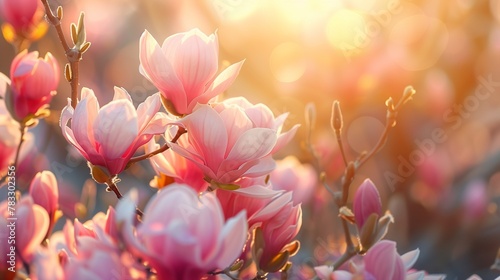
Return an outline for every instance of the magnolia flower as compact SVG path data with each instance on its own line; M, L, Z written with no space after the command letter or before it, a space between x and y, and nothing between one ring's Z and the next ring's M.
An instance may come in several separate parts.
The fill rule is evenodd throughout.
M39 53L36 51L28 53L26 49L16 56L12 62L10 70L10 89L5 93L6 106L14 119L21 121L27 117L32 116L36 116L40 109L46 108L55 94L59 81L60 70L57 62L51 53L47 53L43 59L38 57Z
M105 167L113 176L123 171L127 164L138 148L145 144L155 135L163 133L168 122L167 115L158 111L161 106L158 93L149 97L135 109L130 96L124 89L115 87L114 97L112 101L101 108L93 91L87 88L82 88L81 99L74 110L71 106L68 99L68 105L62 110L60 124L63 134L67 141L77 148L80 152L91 164ZM67 125L71 118L71 128Z
M10 199L3 201L0 205L0 246L2 253L0 257L0 271L8 265L14 266L8 263L10 258L8 254L13 244L10 231L15 229L15 252L19 255L13 259L23 259L27 264L31 262L34 253L39 245L45 238L49 225L49 216L43 207L33 203L33 199L29 196L24 196L16 204L15 213L10 210L13 206L8 206ZM8 220L15 215L16 221Z
M243 98L238 98L227 100L212 107L207 105L201 105L191 114L179 120L177 124L185 127L188 131L186 145L171 143L171 148L176 152L194 162L203 172L206 178L216 184L235 184L241 177L257 177L265 175L274 169L275 163L271 156L291 140L297 130L298 124L285 133L281 133L282 126L287 114L275 118L269 108L261 104L253 105Z
M158 176L157 178L162 178L162 176L167 176L173 179L174 182L188 185L198 192L202 192L206 190L208 186L208 182L204 180L204 176L203 172L195 163L176 153L171 148L150 158L151 163ZM160 145L156 143L155 139L153 137L146 147L146 151L150 152L159 149ZM184 146L186 145L187 138L181 137L177 142L179 145ZM165 185L159 184L157 180L153 186L160 188ZM167 131L166 136L171 138L166 138L171 140L172 136ZM163 184L172 182L167 180ZM173 127L174 129L178 127Z
M45 12L41 1L33 0L0 0L0 15L4 20L5 22L2 26L3 35L9 43L16 43L24 48L23 41L28 40L34 41L42 37L46 32L48 28L48 23L43 20Z
M272 217L262 223L261 227L264 244L264 246L254 245L256 246L255 250L263 249L257 260L259 269L268 272L277 272L285 265L288 260L289 256L294 255L298 250L299 246L297 241L293 242L301 227L302 221L302 213L301 206L299 205L294 206L290 196L289 202L281 207L278 212L274 213Z
M167 109L177 115L190 114L197 103L206 104L209 100L225 91L233 82L238 74L243 62L239 62L230 66L218 75L216 75L218 68L218 40L216 34L207 36L197 29L193 29L188 32L175 34L167 38L163 43L161 47L148 31L144 31L140 39L140 72L158 88Z
M371 214L375 213L380 217L382 210L382 205L379 193L373 182L369 179L366 179L359 187L356 192L353 203L353 209L356 223L359 229L361 229L368 218Z
M118 234L116 230L115 213L113 208L109 208L107 214L100 212L95 215L92 219L82 224L77 220L73 223L67 221L62 232L57 232L52 235L48 247L39 249L34 256L32 268L34 268L31 278L35 280L74 279L144 279L146 278L143 266L137 262L133 256L127 251L123 251L119 245ZM50 271L47 267L51 267Z
M288 156L281 160L277 161L277 167L270 173L270 181L274 189L278 190L293 191L293 199L295 204L308 202L311 198L318 182L316 172L312 166L308 164L301 164L295 156Z
M352 271L337 270L333 272L333 267L329 266L321 266L315 267L316 275L322 280L340 280L363 279L384 280L388 279L393 280L433 280L444 279L445 275L428 275L423 271L416 271L411 269L417 260L419 255L419 249L411 251L401 256L397 253L395 241L382 240L374 245L363 258L362 263L351 265Z
M157 273L158 279L170 279L183 280L199 279L207 273L216 269L224 269L230 266L242 252L247 236L246 214L244 210L234 217L225 221L220 204L213 193L209 193L200 197L190 186L174 184L167 188L161 189L149 202L145 209L142 221L134 230L135 208L137 200L137 192L129 192L117 205L117 224L121 229L123 239L128 249L148 263Z
M8 111L5 105L4 100L0 100L0 174L6 174L8 165L12 163L19 143L20 135L19 124L10 116ZM0 97L4 98L7 86L9 85L10 81L4 74L0 73Z
M49 171L44 171L37 173L31 182L29 192L35 204L42 206L47 212L49 216L50 222L48 233L49 235L58 217L56 217L56 212L60 206L58 202L59 196L58 187L56 179L53 173Z

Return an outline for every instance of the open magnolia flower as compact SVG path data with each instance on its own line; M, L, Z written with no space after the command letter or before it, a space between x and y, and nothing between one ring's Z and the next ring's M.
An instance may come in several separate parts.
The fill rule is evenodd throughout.
M383 280L440 280L444 279L445 275L428 275L423 271L416 271L411 269L417 260L420 252L418 248L403 255L399 255L396 249L396 243L388 240L382 240L373 246L363 258L362 264L352 265L352 271L339 270L333 271L333 267L325 266L319 266L314 268L320 280L343 280L360 279Z
M169 111L177 115L182 115L191 113L197 103L206 104L209 100L225 91L235 80L243 63L242 61L232 65L217 75L218 65L218 40L216 34L207 36L197 29L193 29L187 32L175 34L167 38L161 47L148 31L143 32L140 41L140 72L147 78L159 89L166 107Z
M188 131L187 144L183 146L175 143L170 144L172 149L176 152L194 162L204 172L206 179L220 186L234 184L242 177L257 177L265 175L274 169L275 165L272 155L288 143L295 134L298 124L283 134L281 130L287 114L280 115L276 119L269 108L262 104L253 105L244 98L233 98L217 104L212 107L208 105L201 105L191 114L179 120L177 124L185 127Z
M148 262L157 272L158 279L165 279L188 280L199 279L204 275L216 269L224 269L230 266L242 252L247 236L246 212L242 211L236 216L225 221L221 206L214 193L208 193L199 197L197 193L189 186L177 184L172 185L159 191L149 202L145 209L142 223L135 228L134 223L135 215L135 206L137 202L137 193L133 191L127 194L118 204L116 209L117 217L117 224L127 248L137 256Z
M93 91L87 88L82 88L81 99L74 110L68 99L68 104L62 111L60 123L63 134L67 141L77 148L84 157L93 165L105 167L111 175L116 175L123 171L127 164L138 148L147 143L153 136L164 132L169 120L167 115L158 111L161 105L158 93L149 97L135 109L130 96L124 89L115 87L114 97L112 101L101 108ZM67 125L71 119L71 128Z

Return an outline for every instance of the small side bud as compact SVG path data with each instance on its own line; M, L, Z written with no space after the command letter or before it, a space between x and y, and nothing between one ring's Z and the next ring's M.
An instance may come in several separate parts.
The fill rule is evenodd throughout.
M340 132L343 126L343 119L340 107L339 101L337 100L336 99L333 103L332 107L331 124L332 129L337 133Z
M407 86L404 91L403 94L403 104L412 99L413 95L417 94L416 93L415 89L411 86Z
M84 43L81 47L80 50L80 51L82 54L86 52L89 48L91 45L91 43L89 42Z
M81 47L86 41L86 34L84 22L84 12L81 12L80 15L77 27L77 34L78 36L76 45L81 49Z
M345 170L345 171L342 184L343 187L342 192L342 201L344 205L348 200L349 188L354 178L355 173L356 169L355 165L352 161L350 162L349 162Z
M69 82L71 82L72 78L72 74L70 65L68 64L70 63L66 63L65 66L65 72L64 70L66 80Z
M394 101L393 101L392 97L390 97L386 100L385 104L387 107L388 111L393 112L395 111Z
M77 45L78 39L77 26L73 23L72 22L70 26L71 32L71 37L73 44Z
M57 11L57 18L60 20L62 20L63 16L63 8L62 6L58 6Z
M91 163L88 163L89 167L91 171L91 175L94 180L99 183L104 184L110 181L111 180L111 176L109 174L105 169L101 167L96 165L92 165Z
M315 127L316 121L316 108L314 104L315 103L310 102L306 105L305 110L305 116L306 126L308 129L312 129Z

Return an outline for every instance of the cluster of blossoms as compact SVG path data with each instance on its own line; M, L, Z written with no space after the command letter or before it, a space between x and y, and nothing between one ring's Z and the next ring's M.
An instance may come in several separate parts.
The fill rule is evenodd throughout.
M293 139L299 125L283 131L287 114L276 116L265 104L253 104L242 97L223 99L219 96L236 80L243 62L235 63L219 73L218 42L216 33L208 36L196 29L168 37L161 46L146 30L140 38L140 73L154 84L159 92L150 96L136 108L126 89L115 87L113 100L101 107L92 89L83 88L76 106L71 98L61 113L60 124L63 136L88 162L92 176L98 183L104 184L120 198L117 205L83 223L78 220L67 221L62 230L53 233L54 225L61 216L58 185L55 176L49 170L38 173L32 181L28 194L16 193L18 226L14 253L16 262L10 264L11 247L6 233L1 232L0 272L12 278L15 271L26 273L31 279L46 280L69 279L198 279L205 277L224 277L247 279L265 279L269 273L283 272L285 276L291 265L290 257L297 253L300 246L296 238L302 224L301 201L307 200L317 182L314 171L290 156L277 163L272 156ZM19 52L12 64L9 78L1 76L0 92L5 109L0 108L2 128L6 132L0 134L0 174L6 174L8 164L17 163L26 130L48 114L48 107L59 81L60 69L52 55L48 52L42 60L36 52ZM378 190L368 179L356 191L352 211L344 205L340 210L340 216L358 230L359 242L354 253L364 255L349 271L327 266L316 267L317 275L322 279L432 279L423 272L410 270L419 255L417 250L401 256L397 253L395 243L382 240L393 218L387 212L384 216ZM122 196L118 189L119 175L136 162L149 159L157 175L150 185L158 189L142 213L138 208L138 194L135 189ZM8 230L10 200L0 203L0 231ZM75 45L84 46L80 28L75 28ZM70 72L66 71L66 79L75 81ZM25 30L12 23L17 33ZM146 154L134 157L142 149Z

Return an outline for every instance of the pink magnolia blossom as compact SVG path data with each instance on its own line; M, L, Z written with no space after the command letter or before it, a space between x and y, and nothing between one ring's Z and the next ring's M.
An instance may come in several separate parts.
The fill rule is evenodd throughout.
M278 190L293 191L293 199L295 204L308 202L311 198L318 182L316 172L312 166L308 164L301 164L295 156L288 156L281 160L277 161L277 168L270 173L270 180L274 189Z
M87 160L94 165L106 167L113 176L123 171L127 164L138 148L145 144L155 135L163 133L168 122L167 115L158 111L161 105L158 93L149 97L135 109L130 96L124 89L115 87L114 97L112 101L101 108L93 91L87 88L82 88L81 99L74 110L71 106L68 99L68 104L62 111L60 123L63 134L69 143L76 147ZM71 128L67 125L71 118Z
M353 203L353 209L356 223L359 229L361 229L365 222L372 213L378 214L380 218L382 210L382 206L380 196L378 191L374 184L370 179L366 179L360 186L356 191Z
M465 218L469 221L473 221L482 218L487 211L489 200L486 182L477 180L470 183L466 186L463 197L463 206Z
M233 82L238 74L243 62L239 62L230 66L218 75L216 75L218 68L218 40L216 34L207 36L197 29L193 29L187 32L175 34L167 38L161 47L148 31L144 32L140 39L140 72L159 89L164 100L169 104L167 108L177 115L190 114L197 103L204 104L227 89Z
M128 251L123 251L119 245L118 234L116 230L115 215L113 208L109 208L107 214L100 212L91 219L83 224L76 220L73 225L69 220L64 227L62 232L57 232L53 234L50 240L48 248L40 248L34 256L33 265L34 270L31 277L37 280L70 279L145 279L145 273L143 268ZM49 272L47 268L49 264L51 268Z
M60 70L57 62L51 53L47 53L43 59L39 57L39 53L36 51L28 53L26 49L16 56L12 62L10 70L10 89L6 94L6 105L15 120L21 121L25 118L31 115L35 115L39 110L45 108L50 102L56 91L59 81Z
M4 174L7 173L7 166L13 162L16 150L19 143L20 135L19 124L10 116L8 111L5 105L4 100L0 100L0 174ZM5 98L6 87L10 84L10 81L4 74L0 73L0 97Z
M227 100L212 107L207 105L201 105L191 114L179 120L178 124L185 127L188 131L186 145L182 146L172 142L171 149L195 163L203 172L207 178L217 183L226 184L232 184L243 177L257 177L265 175L274 169L275 163L271 156L291 140L299 126L294 126L291 130L281 133L283 123L287 115L285 114L275 118L270 110L262 104L252 105L243 98Z
M14 245L13 243L8 241L12 224L15 224L15 246L17 255L16 260L23 260L27 263L31 262L33 255L37 248L44 239L49 227L49 218L47 213L43 207L33 203L33 199L28 195L21 198L15 205L15 213L8 208L13 206L8 204L10 199L3 201L0 205L0 241L2 252L0 259L0 268L5 268L10 257L7 255L8 251L4 254L3 250L9 250L10 246ZM13 217L11 213L14 213L16 220L14 221L8 219Z
M165 175L172 178L176 183L188 185L198 192L202 192L206 190L209 184L205 181L203 172L195 163L176 153L171 148L150 158L150 161L154 169L160 176ZM146 149L148 152L159 149L160 145L156 143L154 137L148 144ZM176 142L182 146L186 146L187 138L182 137ZM171 139L173 135L167 131L166 135L167 139ZM163 187L162 185L157 187Z
M419 257L419 250L417 249L404 254L405 255L399 255L396 250L396 243L392 241L382 240L373 246L362 259L361 263L351 265L351 271L339 270L333 271L333 266L319 266L315 267L316 275L322 280L345 280L356 279L379 280L435 280L444 279L445 275L429 275L424 271L418 271L411 269Z
M0 0L0 14L4 20L10 24L16 31L28 31L36 26L39 20L43 19L43 7L41 1L31 0Z
M264 239L265 247L263 248L263 252L259 262L259 267L267 271L266 268L277 255L282 252L286 245L293 241L301 228L302 220L302 210L300 205L294 205L289 196L289 202L280 208L278 212L273 214L267 221L263 222L261 227Z
M161 190L149 201L145 209L142 223L134 230L135 208L137 196L136 192L129 192L117 205L117 222L121 230L125 242L129 250L149 263L156 271L159 279L165 279L186 280L199 279L205 274L216 269L224 269L231 265L242 252L247 236L246 214L244 210L234 217L225 221L220 204L212 192L199 197L191 187L184 185L174 184Z
M54 175L51 171L43 171L37 173L31 182L29 192L35 204L42 206L46 210L50 217L55 214L55 213L58 208L58 202L59 196L58 187L56 179Z

